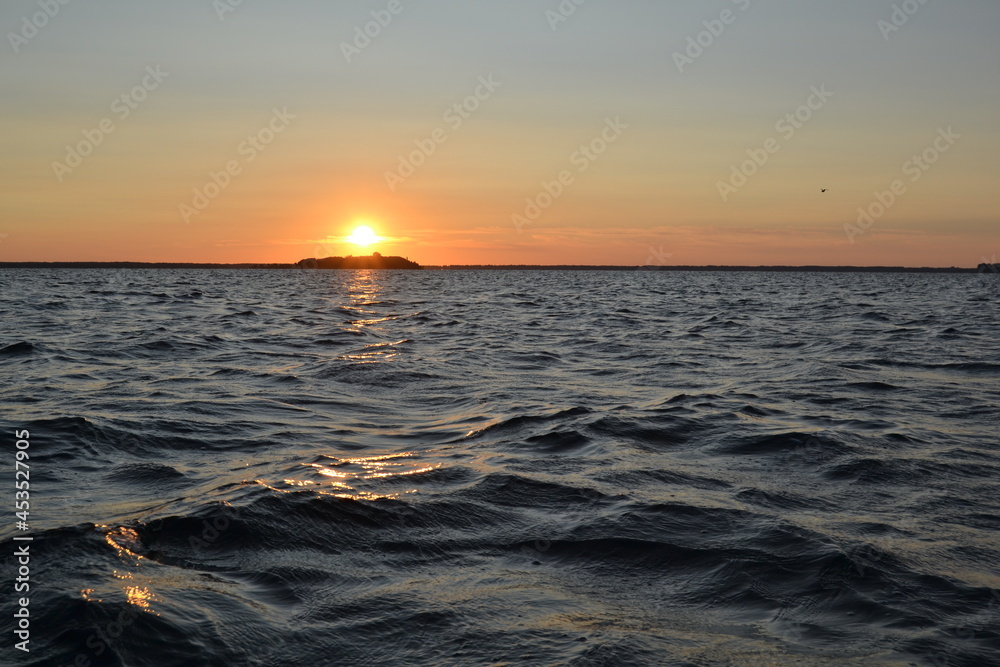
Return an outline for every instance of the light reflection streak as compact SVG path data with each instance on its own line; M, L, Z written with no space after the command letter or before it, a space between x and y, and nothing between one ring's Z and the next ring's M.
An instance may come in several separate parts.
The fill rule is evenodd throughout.
M152 611L150 604L155 598L150 589L146 587L130 586L125 588L128 602L145 610Z
M310 469L319 479L283 478L280 486L275 486L260 478L253 481L276 492L291 492L308 488L316 493L346 499L365 500L398 499L405 494L418 493L417 489L388 492L370 488L372 482L381 483L390 482L429 472L442 467L442 463L430 464L416 460L418 451L382 455L341 458L325 455L329 462L300 464L305 468Z
M388 361L401 354L394 348L410 341L406 339L397 341L391 342L370 344L363 347L361 352L341 355L340 359L348 359L358 361L362 363L377 363L381 361Z
M368 328L373 328L378 324L390 318L379 318L377 311L366 309L378 303L381 289L375 272L365 270L352 272L352 277L346 286L347 297L349 301L344 307L369 317L356 319L347 323L354 331L362 331Z
M106 525L97 525L97 529L104 531L104 540L115 552L119 559L130 568L139 568L146 558L137 551L141 548L141 541L137 531L131 528L120 526L114 527ZM120 581L127 582L122 587L127 603L136 606L146 612L159 615L152 607L150 603L159 600L147 585L137 585L135 575L130 571L112 570L112 576ZM104 599L91 597L95 589L82 589L81 595L85 601L101 603ZM145 584L151 583L146 579Z

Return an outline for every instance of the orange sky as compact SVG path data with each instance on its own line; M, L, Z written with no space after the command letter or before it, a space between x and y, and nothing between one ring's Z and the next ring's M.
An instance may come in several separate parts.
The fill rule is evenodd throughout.
M223 19L164 6L118 17L115 30L107 23L109 7L68 6L31 40L4 56L4 149L0 157L0 261L75 260L290 262L306 257L378 252L403 255L424 264L787 264L972 266L1000 255L995 157L1000 146L995 65L1000 51L985 24L997 25L1000 9L972 2L963 16L929 5L886 41L877 27L883 8L852 1L833 8L751 7L682 72L671 58L719 12L704 8L592 7L553 29L537 6L519 1L501 9L470 9L448 2L425 8L410 5L391 25L348 63L341 48L371 9L336 9L310 4L311 18L245 6ZM386 240L365 249L342 241L358 224L369 224ZM17 26L34 5L17 0L2 10L3 25ZM877 212L890 195L895 201L861 229L858 209ZM139 37L119 24L157 25ZM934 163L916 167L912 158L926 154ZM400 156L421 163L409 173Z

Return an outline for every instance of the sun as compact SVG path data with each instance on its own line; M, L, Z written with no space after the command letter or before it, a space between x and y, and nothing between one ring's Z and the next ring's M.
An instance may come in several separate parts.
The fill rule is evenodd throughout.
M372 228L366 225L362 225L355 228L350 236L346 237L344 241L361 246L367 246L382 240L375 232Z

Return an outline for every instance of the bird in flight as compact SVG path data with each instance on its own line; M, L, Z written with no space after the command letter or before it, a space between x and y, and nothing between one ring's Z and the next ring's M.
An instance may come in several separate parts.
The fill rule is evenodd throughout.
M823 188L825 189L821 189L822 194L827 192L827 189Z

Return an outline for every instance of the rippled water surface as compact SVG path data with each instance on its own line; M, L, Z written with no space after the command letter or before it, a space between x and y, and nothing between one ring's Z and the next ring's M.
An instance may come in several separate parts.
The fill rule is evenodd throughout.
M580 272L0 271L0 422L11 477L14 429L30 430L32 652L16 652L6 631L1 663L43 665L1000 665L1000 449L997 411L1000 404L1000 279L990 275ZM13 581L14 519L2 525L5 588ZM13 601L5 594L0 611L9 620Z

